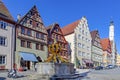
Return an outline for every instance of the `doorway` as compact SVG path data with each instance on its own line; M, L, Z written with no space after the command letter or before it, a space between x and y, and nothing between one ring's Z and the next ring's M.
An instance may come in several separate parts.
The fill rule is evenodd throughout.
M29 71L30 69L30 61L26 61L26 66Z

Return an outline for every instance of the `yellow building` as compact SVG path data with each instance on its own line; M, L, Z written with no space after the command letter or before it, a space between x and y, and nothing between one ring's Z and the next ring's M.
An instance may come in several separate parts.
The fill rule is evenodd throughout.
M116 65L119 66L120 66L120 54L117 54L117 60Z

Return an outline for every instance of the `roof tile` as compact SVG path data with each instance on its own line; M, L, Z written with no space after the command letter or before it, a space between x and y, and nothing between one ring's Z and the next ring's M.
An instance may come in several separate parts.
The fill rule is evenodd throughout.
M69 24L66 26L62 28L63 35L67 35L73 33L75 28L77 27L80 21L81 20L78 20L74 22L70 24Z
M13 18L4 4L1 0L0 1L0 15L9 19L13 20Z
M101 44L103 51L107 51L111 53L111 46L109 38L104 38L106 39L101 39Z

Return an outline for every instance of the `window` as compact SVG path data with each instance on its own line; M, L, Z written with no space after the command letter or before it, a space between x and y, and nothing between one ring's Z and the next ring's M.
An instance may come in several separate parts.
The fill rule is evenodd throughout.
M27 48L31 48L31 42L27 41Z
M36 38L40 38L40 35L37 31L36 34Z
M89 47L87 45L87 50L89 50Z
M41 39L44 40L44 34L41 34Z
M84 34L84 30L82 30L82 34Z
M79 28L79 32L81 32L81 28Z
M85 57L85 52L82 52L82 56Z
M23 27L21 27L21 34L25 34L25 28Z
M44 50L44 45L42 43L40 46L41 50Z
M5 64L5 56L0 56L0 64Z
M83 43L82 46L83 50L85 47L85 45Z
M30 24L32 24L32 21L30 21Z
M21 47L25 47L25 40L21 40Z
M37 42L36 44L36 48L38 51L39 48L39 44Z
M1 37L0 35L0 45L5 46L6 42L6 38L5 37Z
M0 28L5 29L7 28L7 23L2 21L0 21Z
M82 37L82 40L84 40L84 37Z
M27 35L30 36L31 36L31 30L29 29L27 29Z
M90 56L90 54L88 52L87 55L88 59Z
M79 39L81 39L81 35L79 33L78 38Z
M80 51L78 51L78 56L82 56L82 52Z
M39 27L39 23L36 23L36 27Z
M78 47L81 48L81 43L78 43Z
M82 24L83 29L84 28L84 24Z

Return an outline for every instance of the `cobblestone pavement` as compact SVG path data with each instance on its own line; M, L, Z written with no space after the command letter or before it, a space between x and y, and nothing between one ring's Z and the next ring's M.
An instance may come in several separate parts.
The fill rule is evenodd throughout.
M32 77L30 76L37 74L35 71L25 71L21 72L17 72L18 77L16 78L8 78L7 76L8 72L0 72L0 80L32 80ZM79 70L78 71L78 72L83 75L85 74L83 73L87 74L84 72L88 72L90 70L81 69ZM80 71L81 72L79 72L79 71Z
M114 68L116 69L103 70L93 70L89 73L88 74L87 76L81 79L82 80L120 80L120 68Z
M17 76L19 77L15 78L8 78L7 76L8 72L0 72L0 80L30 80L29 77L30 75L35 74L35 71L24 71L22 72L17 72Z

